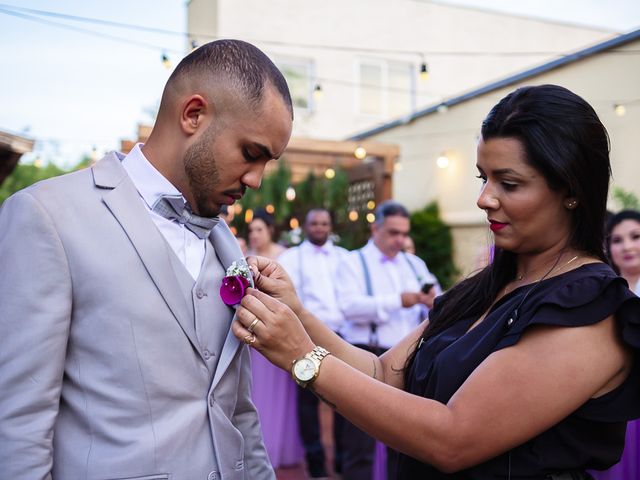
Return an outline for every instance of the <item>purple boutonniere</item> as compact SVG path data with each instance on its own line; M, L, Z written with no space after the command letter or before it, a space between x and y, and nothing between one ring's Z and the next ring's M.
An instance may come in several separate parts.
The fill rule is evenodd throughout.
M229 306L234 306L240 303L247 289L254 286L251 272L248 265L244 259L233 262L231 266L227 269L226 274L222 281L220 289L220 296L224 303Z

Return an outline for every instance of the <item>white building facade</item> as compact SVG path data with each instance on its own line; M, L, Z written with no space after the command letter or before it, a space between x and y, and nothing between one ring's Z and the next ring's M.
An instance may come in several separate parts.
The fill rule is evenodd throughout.
M293 135L323 139L343 139L355 133L410 114L423 107L444 100L450 96L613 36L612 32L418 0L325 0L321 2L303 2L295 0L189 0L188 5L188 23L189 41L199 45L216 38L237 38L253 43L267 53L285 73L292 91L296 110ZM424 62L430 74L427 80L421 79L420 70ZM313 94L319 87L322 97Z

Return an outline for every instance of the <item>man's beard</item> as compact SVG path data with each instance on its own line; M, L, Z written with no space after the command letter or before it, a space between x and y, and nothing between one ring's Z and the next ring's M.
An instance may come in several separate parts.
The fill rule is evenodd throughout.
M185 153L184 158L184 168L195 205L190 206L198 215L205 217L213 217L218 215L220 210L220 205L211 202L211 196L215 191L219 184L219 173L216 161L211 150L215 142L215 133L212 125L205 133L200 141L191 146Z
M310 242L311 243L318 246L323 246L327 241L329 237L328 235L324 237L324 235L319 237L311 236L308 235L307 237Z

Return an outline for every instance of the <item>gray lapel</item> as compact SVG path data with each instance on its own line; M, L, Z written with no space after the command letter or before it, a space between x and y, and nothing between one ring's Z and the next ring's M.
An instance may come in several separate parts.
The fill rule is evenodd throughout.
M235 261L244 258L235 238L224 221L220 221L218 225L212 230L210 238L216 253L225 270ZM233 359L241 344L232 333L229 323L229 329L219 360L211 387L213 390Z
M187 304L172 267L170 257L169 247L147 212L137 191L121 164L121 157L113 152L106 156L92 167L95 185L99 188L106 189L102 199L120 224L133 245L155 285L184 332L200 356L201 354L195 331L195 327Z

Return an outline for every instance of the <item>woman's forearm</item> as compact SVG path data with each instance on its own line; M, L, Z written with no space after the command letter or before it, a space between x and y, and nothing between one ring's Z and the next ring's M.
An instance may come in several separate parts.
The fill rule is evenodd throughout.
M298 315L307 332L315 344L325 348L338 358L352 367L367 375L380 381L384 381L384 373L380 359L374 354L351 345L330 329L321 321L306 309L302 309Z
M329 356L323 361L318 378L310 387L316 395L355 425L395 449L444 470L448 469L448 465L442 460L451 457L454 450L449 443L452 421L451 413L447 407L441 403L412 395L393 387L375 382L344 365L340 360Z

